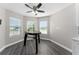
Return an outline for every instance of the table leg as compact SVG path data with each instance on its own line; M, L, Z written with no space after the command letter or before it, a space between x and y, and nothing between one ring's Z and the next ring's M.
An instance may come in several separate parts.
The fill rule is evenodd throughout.
M40 34L38 34L38 40L40 44Z
M35 35L36 45L36 54L38 54L38 40L37 35Z
M26 46L27 34L25 34L24 39L24 46Z

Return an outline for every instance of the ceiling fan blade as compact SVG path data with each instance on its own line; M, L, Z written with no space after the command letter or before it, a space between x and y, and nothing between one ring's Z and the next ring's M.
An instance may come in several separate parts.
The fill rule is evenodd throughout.
M27 11L27 13L33 12L31 11Z
M45 11L41 10L36 10L39 12L45 13Z
M24 5L28 7L31 9L33 9L33 8L26 4Z
M40 2L37 6L38 10L42 5Z

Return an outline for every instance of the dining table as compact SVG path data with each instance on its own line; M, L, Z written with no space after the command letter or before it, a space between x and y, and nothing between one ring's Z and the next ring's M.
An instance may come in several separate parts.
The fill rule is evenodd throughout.
M36 31L34 32L25 32L24 39L24 46L26 46L27 39L29 35L30 35L34 36L31 38L35 39L36 52L34 53L38 54L38 45L40 42L40 36L41 32Z

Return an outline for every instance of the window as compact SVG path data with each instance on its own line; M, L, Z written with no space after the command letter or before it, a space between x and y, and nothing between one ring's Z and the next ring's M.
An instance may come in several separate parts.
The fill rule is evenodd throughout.
M20 19L19 19L15 17L10 17L9 23L10 21L9 25L10 23L10 36L17 35L21 34L20 33Z
M35 21L27 21L27 31L33 32L34 30L35 32Z
M41 21L40 22L40 26L39 24L40 28L40 32L43 34L47 34L47 33L48 21L44 20L43 20Z

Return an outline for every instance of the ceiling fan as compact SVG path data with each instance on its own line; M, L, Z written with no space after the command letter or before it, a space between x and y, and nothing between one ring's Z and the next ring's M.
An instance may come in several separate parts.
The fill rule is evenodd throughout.
M35 6L30 6L27 4L24 5L31 9L31 11L27 11L27 13L34 12L36 16L37 14L37 12L44 13L46 12L42 10L39 10L39 9L42 5L42 3L39 3L37 6L33 5Z

